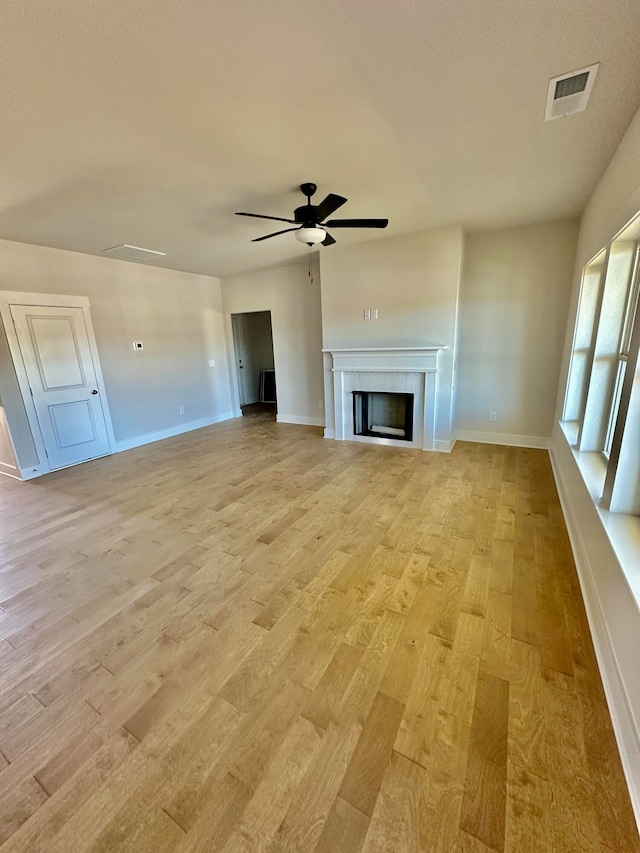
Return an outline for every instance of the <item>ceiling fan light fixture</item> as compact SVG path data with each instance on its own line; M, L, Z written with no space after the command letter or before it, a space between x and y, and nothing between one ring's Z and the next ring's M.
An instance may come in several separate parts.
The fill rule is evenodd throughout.
M302 227L296 230L295 235L296 239L300 242L309 245L313 245L321 243L324 241L327 235L326 231L322 228L318 227Z

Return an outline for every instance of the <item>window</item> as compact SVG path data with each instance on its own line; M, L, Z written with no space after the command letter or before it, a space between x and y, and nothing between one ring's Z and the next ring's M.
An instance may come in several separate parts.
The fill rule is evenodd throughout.
M601 252L584 269L563 417L565 432L581 454L592 454L602 459L602 507L614 511L640 515L640 377L637 373L640 338L639 300L640 282L640 214Z
M631 273L626 291L624 317L621 330L615 374L615 379L608 407L607 429L603 452L608 461L610 457L615 427L619 411L624 377L628 360L634 321L637 309L639 280L639 256L638 245L636 243Z
M565 400L563 420L566 426L571 425L575 430L575 444L585 405L587 388L593 357L594 334L600 306L606 261L606 254L604 250L583 270L579 308L573 344L570 371Z

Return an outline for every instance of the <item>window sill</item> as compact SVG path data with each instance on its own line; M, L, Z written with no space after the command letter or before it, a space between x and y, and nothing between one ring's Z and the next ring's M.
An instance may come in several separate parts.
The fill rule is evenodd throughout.
M607 465L603 456L600 452L592 451L580 451L576 449L575 444L577 440L578 428L576 422L559 422L560 427L571 449L581 474L595 504L599 508L601 496L603 492Z
M599 504L603 489L606 472L606 463L601 453L579 451L574 448L575 434L572 423L558 422L561 430L571 450L579 471L594 503L605 532L610 542L634 597L640 606L640 516L612 512L601 508Z

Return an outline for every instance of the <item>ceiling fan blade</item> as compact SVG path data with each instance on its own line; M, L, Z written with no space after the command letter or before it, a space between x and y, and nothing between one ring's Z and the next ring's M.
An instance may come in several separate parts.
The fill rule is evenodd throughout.
M347 202L347 199L338 195L330 193L317 207L317 216L318 222L322 222L326 217L330 215L340 207Z
M338 219L336 220L331 220L323 224L327 227L338 228L386 228L388 224L389 219Z
M257 242L262 241L281 234L293 231L297 231L299 228L289 228L291 229L286 229L266 235L258 238L254 238L251 242Z
M236 212L235 215L239 215L272 220L285 222L295 224L296 220L273 216L256 214L244 212Z
M321 245L325 246L329 246L334 244L337 242L336 241L327 231L325 239L322 241Z

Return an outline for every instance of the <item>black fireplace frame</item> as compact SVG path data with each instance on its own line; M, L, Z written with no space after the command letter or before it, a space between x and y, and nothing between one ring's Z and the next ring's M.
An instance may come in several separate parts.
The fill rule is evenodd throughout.
M375 391L353 391L353 431L355 436L362 436L379 438L388 440L412 442L413 438L414 393ZM369 422L369 394L401 396L405 398L405 417L404 428L405 434L401 436L375 431L366 426Z

